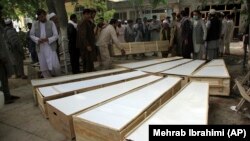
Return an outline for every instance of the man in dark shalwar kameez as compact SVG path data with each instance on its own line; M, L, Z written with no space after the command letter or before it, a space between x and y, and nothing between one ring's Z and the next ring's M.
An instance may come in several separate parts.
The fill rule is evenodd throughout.
M80 54L83 62L83 72L90 72L94 71L94 61L96 52L95 49L95 36L94 31L92 26L91 17L91 10L89 9L84 9L83 14L83 21L78 25L77 38L77 48L81 49L80 50Z

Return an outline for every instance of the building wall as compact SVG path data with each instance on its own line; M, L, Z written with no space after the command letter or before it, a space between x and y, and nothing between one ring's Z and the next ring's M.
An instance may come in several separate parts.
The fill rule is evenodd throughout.
M172 11L177 13L186 8L189 8L189 11L191 15L191 11L195 10L199 7L200 8L202 8L202 2L204 1L208 1L204 4L203 2L203 7L209 8L202 11L205 17L209 11L210 8L219 9L223 6L223 5L220 0L168 0L168 5L161 4L154 9L152 7L148 1L143 4L143 10L152 11L150 12L143 13L139 16L142 17L147 17L149 18L153 16L151 15L158 15L158 19L163 16L171 16ZM132 6L129 2L120 2L112 3L114 2L109 2L107 7L115 9L117 13L123 12L128 14L124 17L127 17L128 19L135 18L129 14L136 10ZM237 18L234 19L236 24L235 27L235 36L241 32L243 32L246 19L245 15L240 14L240 10L241 12L245 4L241 4L240 8L239 6L236 12ZM224 5L224 9L219 10L217 11L224 12L225 14L232 13L235 11L232 6L233 5L227 6ZM232 4L237 5L235 4L240 4L240 0L228 0L230 1L226 4ZM153 10L163 10L163 12L155 13L153 13ZM118 17L121 19L125 16L121 17Z

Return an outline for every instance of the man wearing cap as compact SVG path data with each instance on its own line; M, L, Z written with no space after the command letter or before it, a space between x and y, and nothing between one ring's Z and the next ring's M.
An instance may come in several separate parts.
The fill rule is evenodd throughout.
M117 20L115 19L111 19L108 26L105 27L101 32L96 44L99 48L101 56L101 65L102 69L106 70L107 69L111 69L112 67L112 61L110 56L108 47L111 42L111 39L115 46L116 48L121 51L122 55L125 55L125 52L118 39L117 36L115 28L117 25Z
M1 24L0 25L0 92L1 90L4 94L4 98L5 104L9 104L14 102L14 100L20 98L16 96L11 96L10 93L8 83L8 77L10 77L13 73L13 68L10 59L9 50L7 46L6 45L3 35L3 28ZM0 4L0 23L2 20L2 8L3 8Z
M5 22L5 26L6 26L4 30L5 37L7 44L8 45L11 52L11 57L13 60L14 69L16 77L17 78L27 79L27 77L24 73L24 66L23 62L24 58L24 53L23 48L20 41L18 34L13 26L12 21L10 19L6 19Z
M219 45L219 41L221 33L221 22L217 16L216 15L216 11L213 9L211 9L210 12L210 18L207 23L207 53L207 60L211 60L219 58L218 57Z
M55 25L54 22L50 21L46 19L46 12L42 9L37 10L38 19L39 20L34 22L30 32L30 36L32 40L37 44L36 48L38 55L40 67L40 69L44 78L61 75L60 74L60 66L58 58L56 51L57 46L56 41L58 38L58 33Z

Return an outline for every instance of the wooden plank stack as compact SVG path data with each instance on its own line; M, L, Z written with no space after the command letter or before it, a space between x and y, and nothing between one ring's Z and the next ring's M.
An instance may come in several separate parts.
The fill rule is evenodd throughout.
M193 74L190 77L190 81L196 81L209 82L210 89L209 90L210 95L229 96L230 92L230 76L227 69L223 59L216 59L218 60L213 60L198 70Z
M53 100L47 102L49 119L53 127L54 127L61 132L67 137L71 139L75 137L73 126L73 124L72 115L73 115L93 107L95 106L99 106L102 104L107 103L107 102L118 98L127 94L132 91L140 88L146 85L148 85L160 79L162 77L156 76L148 76L146 77L145 77L117 84L102 88L86 92L71 96L59 99Z
M150 41L148 42L137 42L121 43L121 44L126 52L127 55L132 54L146 53L151 52L155 52L168 51L169 47L169 41ZM119 56L121 55L121 51L115 46L117 45L113 45L111 48L111 55L114 56Z
M96 108L91 109L79 114L73 116L74 127L77 141L119 141L123 139L125 135L129 132L142 121L161 105L165 103L169 99L180 89L181 85L181 78L175 77L167 77L153 84L131 93L127 95L100 106Z
M146 119L132 131L125 137L126 140L139 141L148 141L149 139L149 125L203 125L207 125L208 123L208 119L209 97L209 87L208 83L200 82L191 82L179 92L174 97L159 108Z

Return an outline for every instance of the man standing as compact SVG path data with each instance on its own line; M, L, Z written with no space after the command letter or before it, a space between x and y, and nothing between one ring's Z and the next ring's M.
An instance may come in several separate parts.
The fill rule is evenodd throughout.
M0 91L3 91L4 94L5 104L9 104L14 102L14 100L20 98L16 96L11 96L10 93L8 83L8 77L10 77L11 76L13 71L11 62L10 60L9 51L7 47L2 33L3 33L3 29L1 23L0 26ZM2 8L3 8L0 4L0 24L2 21Z
M206 26L204 22L201 18L201 14L200 11L196 10L193 13L193 44L194 48L193 59L202 59L204 47L205 47L204 45L205 43L207 32Z
M92 19L91 15L92 11L89 9L84 9L83 14L83 21L78 25L77 36L77 48L81 49L80 50L80 54L83 62L83 72L90 72L94 71L94 60L96 56L95 43L95 35L93 27L91 20Z
M61 75L60 74L60 66L58 58L56 51L57 46L56 41L58 38L58 33L55 25L54 22L50 21L46 19L46 13L43 9L39 9L37 12L38 19L39 20L34 22L30 32L30 36L31 38L37 45L36 49L37 49L38 56L40 65L40 69L44 78Z
M161 22L157 20L157 16L155 15L153 15L153 21L149 24L149 28L151 35L150 34L151 40L152 41L159 41L160 39L160 34L161 26Z
M6 27L5 28L5 38L7 42L7 46L8 45L11 52L12 57L14 65L14 69L16 77L17 78L27 79L27 77L24 73L24 66L23 62L25 55L24 57L24 52L23 47L20 41L18 34L13 26L12 21L10 19L6 19L5 22Z
M185 58L191 58L191 54L193 51L192 34L193 30L192 32L192 24L188 17L188 13L185 12L187 11L181 11L180 16L181 14L181 19L180 23L181 23L180 27L181 33L181 42L182 52L182 56Z
M112 61L110 56L108 47L111 42L109 41L113 40L112 41L116 46L122 53L122 55L125 55L125 52L118 40L115 28L117 25L117 20L112 18L108 26L104 28L101 32L99 37L97 41L97 45L99 48L101 56L101 63L102 69L111 69L112 67Z
M225 53L226 55L230 55L230 43L232 39L233 35L234 27L234 23L232 17L233 19L232 15L227 15L227 28L225 34Z
M68 45L70 57L70 59L72 71L73 74L76 74L80 72L80 64L79 62L80 52L79 48L76 48L76 44L77 28L77 16L74 14L73 13L70 17L70 19L68 23L67 32L69 42Z
M38 58L36 50L36 46L35 41L34 43L30 37L30 31L32 27L32 23L28 23L27 25L29 30L27 33L26 37L27 45L29 51L31 55L32 63L34 63L38 62Z
M210 18L207 22L207 52L207 60L211 60L216 59L218 58L219 42L221 31L221 22L217 16L216 15L216 11L213 9L211 9L210 12Z

